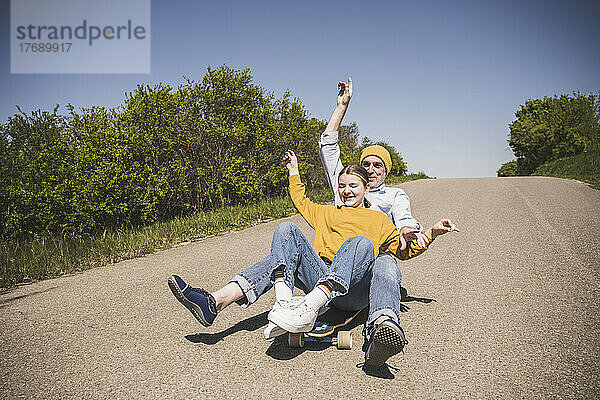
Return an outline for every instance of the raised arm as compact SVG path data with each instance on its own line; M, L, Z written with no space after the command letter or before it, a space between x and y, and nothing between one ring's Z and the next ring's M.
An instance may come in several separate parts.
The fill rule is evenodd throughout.
M338 94L337 103L336 107L324 132L330 132L337 131L342 121L348 106L351 99L353 90L352 80L349 76L348 83L340 81L338 83Z
M320 217L320 211L323 206L313 203L306 197L305 186L301 181L299 175L298 161L293 151L288 150L283 157L283 161L289 172L289 194L296 208L311 227L315 228L315 223Z
M343 167L340 158L340 148L338 142L338 129L345 114L351 98L353 88L352 83L352 79L348 77L348 83L342 82L338 82L338 93L337 104L328 124L319 141L319 153L327 178L330 188L334 194L336 206L343 204L339 198L337 188L337 178Z

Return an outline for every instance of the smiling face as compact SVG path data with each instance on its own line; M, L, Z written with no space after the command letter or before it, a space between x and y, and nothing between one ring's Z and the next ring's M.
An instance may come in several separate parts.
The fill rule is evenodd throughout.
M361 165L367 170L369 177L369 188L376 188L380 186L384 181L387 173L386 170L385 165L382 159L376 156L371 155L366 157L362 160Z
M352 174L341 174L338 179L338 190L339 196L345 206L356 207L363 206L364 197L367 190L365 183L357 176Z

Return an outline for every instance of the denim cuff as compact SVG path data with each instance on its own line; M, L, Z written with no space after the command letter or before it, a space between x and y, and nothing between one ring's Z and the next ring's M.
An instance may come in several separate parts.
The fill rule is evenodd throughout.
M258 298L258 294L255 287L249 283L247 279L242 276L238 274L231 279L229 283L235 283L239 285L245 297L236 301L236 304L243 308L246 308L255 302Z
M367 320L366 326L371 327L378 318L382 316L386 316L390 318L396 322L399 323L399 317L396 311L391 308L381 308L376 310L371 314L370 314Z

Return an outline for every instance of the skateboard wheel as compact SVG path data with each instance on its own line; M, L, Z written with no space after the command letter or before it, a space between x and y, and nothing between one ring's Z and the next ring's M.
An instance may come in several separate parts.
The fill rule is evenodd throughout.
M304 344L303 338L301 333L289 333L288 336L288 345L291 347L301 348Z
M348 350L352 348L352 333L349 331L339 331L337 335L337 348L340 349L348 349Z

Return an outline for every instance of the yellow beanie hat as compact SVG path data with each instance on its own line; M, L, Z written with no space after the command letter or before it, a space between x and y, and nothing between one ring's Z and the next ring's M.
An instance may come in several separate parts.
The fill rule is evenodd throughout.
M376 156L380 158L383 162L386 169L386 173L390 172L392 166L392 162L390 154L386 148L380 145L372 145L363 149L361 153L360 160L361 164L366 157L371 156Z

